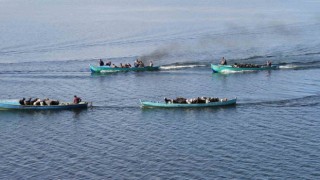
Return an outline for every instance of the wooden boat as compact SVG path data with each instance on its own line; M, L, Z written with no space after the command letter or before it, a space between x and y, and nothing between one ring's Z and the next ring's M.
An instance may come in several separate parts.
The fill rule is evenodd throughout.
M67 103L61 103L58 105L47 105L43 106L29 105L20 105L19 100L0 100L0 110L63 110L74 109L78 109L87 108L89 104L88 102L80 102L79 104Z
M172 103L158 102L144 101L140 100L141 106L141 107L150 108L157 108L155 107L164 108L193 108L210 107L218 107L222 106L235 105L237 100L237 98L233 98L235 99L225 100L220 99L220 101L218 102L201 103L193 104L188 104Z
M101 73L114 72L118 72L135 71L153 71L161 69L158 66L152 67L151 66L139 67L121 68L119 67L115 68L108 66L96 66L90 65L90 69L92 73Z
M217 65L211 64L211 69L212 69L214 73L233 72L250 71L269 70L273 70L278 68L278 66L274 65L270 66L262 65L259 66L261 67L237 67L233 65Z

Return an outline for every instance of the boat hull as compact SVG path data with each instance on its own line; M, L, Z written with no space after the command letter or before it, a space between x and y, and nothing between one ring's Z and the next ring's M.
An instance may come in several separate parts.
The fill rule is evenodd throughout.
M78 104L68 103L61 103L61 105L50 105L42 106L24 105L20 105L18 101L19 100L8 100L4 101L0 101L0 110L61 110L76 109L80 109L87 108L89 103L87 102L82 102Z
M274 65L270 66L262 66L259 68L240 68L234 67L231 65L217 65L211 64L211 69L212 69L214 73L233 72L251 71L270 70L273 70L278 68L279 67Z
M210 107L217 107L224 106L235 105L237 100L236 98L225 101L213 102L208 103L190 104L169 103L156 102L144 101L140 100L141 106L141 107L146 108L193 108Z
M144 67L139 67L123 68L113 68L109 66L96 66L90 65L90 69L92 73L103 73L114 72L118 72L135 71L155 71L161 69L157 66L158 67L152 67L148 66Z

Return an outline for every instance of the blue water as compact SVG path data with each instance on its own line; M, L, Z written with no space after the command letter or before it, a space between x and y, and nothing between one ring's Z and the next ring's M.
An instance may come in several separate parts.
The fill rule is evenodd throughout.
M0 111L0 179L320 179L320 159L319 111L320 103L320 41L319 2L315 1L270 1L266 2L210 1L120 1L43 1L33 0L28 2L0 0L0 99L16 99L24 97L47 97L70 102L75 94L87 101L93 102L93 107L86 110L64 111ZM183 109L140 109L139 100L162 101L164 97L174 98L178 96L189 97L208 96L238 98L237 106L215 108ZM90 74L89 64L97 64L99 58L116 63L132 63L138 56L147 63L151 59L156 66L160 66L161 71ZM210 63L217 63L223 55L229 63L251 63L262 64L269 60L281 66L279 70L241 73L212 74Z

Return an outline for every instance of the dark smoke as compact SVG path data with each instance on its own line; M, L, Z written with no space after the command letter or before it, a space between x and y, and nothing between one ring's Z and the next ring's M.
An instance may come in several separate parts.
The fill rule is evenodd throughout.
M150 61L157 61L174 57L183 57L179 59L185 59L185 57L191 58L196 57L193 59L197 60L200 55L202 59L212 60L215 59L215 61L224 56L229 59L244 59L252 57L268 57L288 55L300 44L305 42L308 35L304 30L309 28L312 34L315 28L319 26L319 24L314 24L294 23L290 24L278 21L270 21L268 22L264 22L258 23L253 26L247 27L243 25L233 24L225 24L224 29L218 31L216 30L200 32L194 32L186 33L183 37L179 37L177 41L155 50L149 54L143 55L139 58L146 63ZM178 58L174 58L176 62Z
M150 61L154 61L153 62L161 60L166 58L170 56L177 50L180 48L180 44L179 46L178 43L175 43L155 50L149 54L146 54L139 57L139 59L146 63Z

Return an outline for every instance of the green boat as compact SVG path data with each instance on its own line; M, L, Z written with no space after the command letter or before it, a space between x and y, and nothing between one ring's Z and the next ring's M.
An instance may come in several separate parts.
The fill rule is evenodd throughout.
M258 65L258 67L238 67L235 65L217 65L211 64L211 69L212 69L214 73L234 72L251 71L268 70L273 70L278 68L278 66L274 65L270 66L262 65Z
M146 101L140 100L141 106L143 108L192 108L211 107L217 107L224 106L235 105L237 100L237 98L233 98L235 99L225 100L220 99L220 101L218 102L200 103L192 104L188 104L172 103L158 102Z
M108 66L96 66L90 65L90 69L92 73L102 73L115 72L119 72L136 71L153 71L158 70L161 68L157 66L153 67L149 66L143 67L135 67L125 68L121 68L119 67L115 68Z

